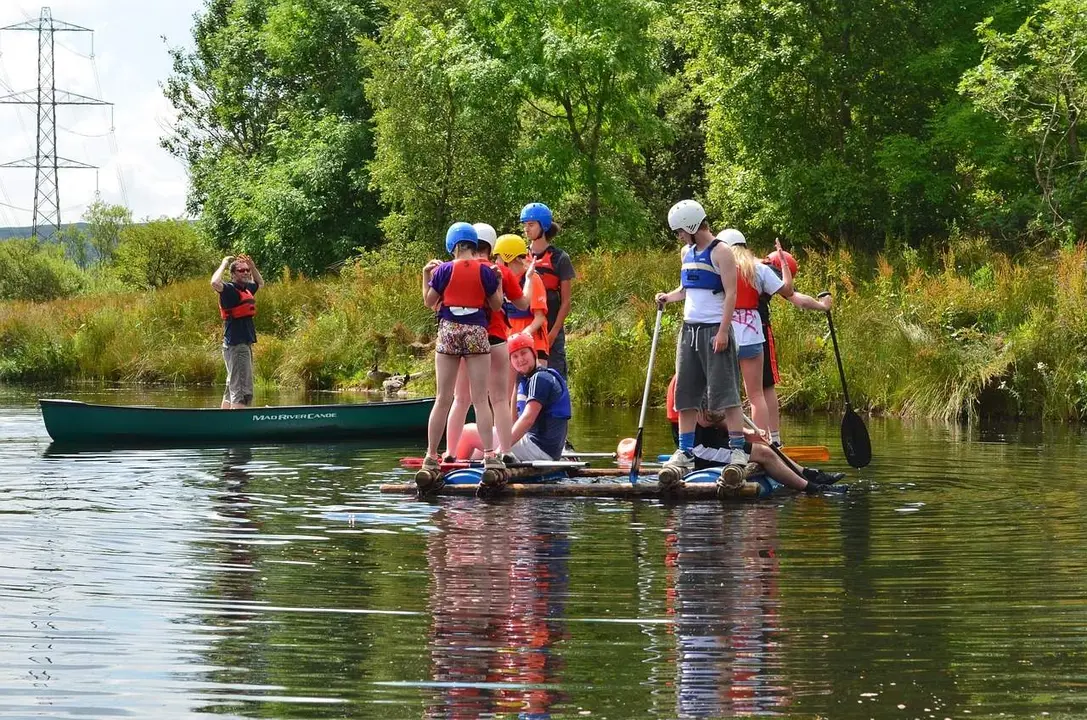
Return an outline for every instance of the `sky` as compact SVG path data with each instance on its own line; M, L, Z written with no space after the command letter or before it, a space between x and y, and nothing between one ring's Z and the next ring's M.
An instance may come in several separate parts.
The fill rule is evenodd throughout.
M60 170L60 199L62 223L78 221L95 196L96 184L104 202L127 205L137 219L184 215L187 184L186 166L159 146L159 139L176 117L160 86L170 74L169 46L191 47L192 17L203 5L202 0L53 0L49 6L55 19L92 29L94 62L87 57L92 54L91 32L55 33L56 88L113 102L112 115L109 107L57 107L58 156L100 166L100 170ZM37 88L37 33L0 31L0 95ZM0 104L0 163L35 157L36 109L32 106ZM34 169L0 169L0 227L32 225ZM43 6L21 0L1 0L0 27L37 19ZM110 138L111 122L116 132Z

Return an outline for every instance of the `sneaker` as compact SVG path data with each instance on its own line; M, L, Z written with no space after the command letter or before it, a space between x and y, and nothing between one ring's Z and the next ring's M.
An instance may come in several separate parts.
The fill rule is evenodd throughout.
M519 461L513 453L507 452L508 453L503 453L499 456L506 467L512 465L517 464Z
M801 475L812 484L820 486L826 486L831 485L845 478L845 473L837 472L825 472L816 468L805 468Z
M666 467L674 468L684 475L694 470L694 456L690 451L686 450L677 449L674 453L664 465Z
M457 461L457 458L451 453L447 453L441 457L441 462L446 463L453 463Z
M427 454L423 459L421 469L425 471L439 472L441 468L440 460L435 456Z
M484 458L484 470L502 470L506 469L506 465L502 457L496 454L492 454Z

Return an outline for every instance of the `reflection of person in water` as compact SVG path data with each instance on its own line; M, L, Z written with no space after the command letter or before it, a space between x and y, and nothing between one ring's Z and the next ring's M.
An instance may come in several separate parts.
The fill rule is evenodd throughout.
M452 504L435 514L435 523L442 531L431 535L426 552L431 572L431 612L433 619L431 650L434 682L445 683L428 708L427 717L462 718L509 713L548 718L550 706L559 699L556 692L543 686L556 683L558 656L551 652L551 645L566 633L562 617L567 581L568 540L532 504L488 505L466 502Z
M251 478L245 467L252 459L252 450L248 447L235 447L226 449L222 462L221 473L223 484L223 493L217 496L214 508L217 517L223 520L225 526L231 534L258 534L260 527L250 516L252 504L247 492ZM215 576L216 593L225 599L252 602L256 596L254 585L256 573L250 571L254 564L251 545L247 543L225 542L215 544L218 566L235 569L229 572L218 572Z
M669 577L667 597L672 604L677 651L677 700L679 717L743 716L778 712L788 701L786 689L774 684L774 669L780 665L776 647L778 588L776 508L764 506L746 506L723 512L719 506L691 504L677 508L672 525L676 532L667 538L666 565Z

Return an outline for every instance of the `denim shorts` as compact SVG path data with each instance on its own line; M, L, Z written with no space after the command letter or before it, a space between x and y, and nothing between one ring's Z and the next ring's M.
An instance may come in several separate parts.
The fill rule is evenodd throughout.
M738 360L745 360L757 357L763 353L764 349L764 343L760 341L760 343L748 345L742 345L737 348L737 356Z

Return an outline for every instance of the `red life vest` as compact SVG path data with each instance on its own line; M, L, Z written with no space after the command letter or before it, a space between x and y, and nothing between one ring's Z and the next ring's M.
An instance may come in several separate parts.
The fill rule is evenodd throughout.
M489 311L488 335L495 338L503 339L508 337L510 325L504 310L493 311ZM500 281L500 288L504 289L507 283L514 284L518 284L518 279L508 267L487 263L498 276Z
M550 246L540 255L536 255L535 270L541 279L546 290L550 292L558 292L561 284L561 280L558 274L557 270L554 266L552 257L555 250L554 246Z
M746 309L753 310L757 310L759 303L759 293L746 279L742 273L737 268L737 293L735 305L736 310Z
M250 318L256 315L256 307L254 294L245 288L235 286L239 295L239 304L229 309L224 308L220 304L220 313L223 320L232 319Z
M481 268L485 263L475 259L452 260L452 270L449 281L442 294L442 304L448 308L461 308L484 309L487 305L487 300L481 276Z

